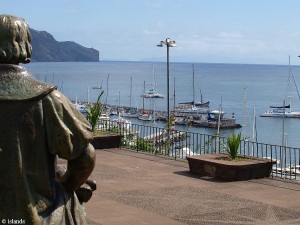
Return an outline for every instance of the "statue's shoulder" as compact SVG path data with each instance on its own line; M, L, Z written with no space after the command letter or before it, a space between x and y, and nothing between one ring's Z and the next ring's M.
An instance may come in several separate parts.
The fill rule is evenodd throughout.
M25 68L17 65L7 64L0 64L0 101L20 101L37 99L42 97L46 95L55 89L56 89L56 86L51 84L45 83L35 79Z

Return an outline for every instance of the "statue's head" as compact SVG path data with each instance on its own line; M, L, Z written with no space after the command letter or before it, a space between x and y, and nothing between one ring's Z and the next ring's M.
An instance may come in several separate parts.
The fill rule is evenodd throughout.
M0 63L5 64L10 64L29 63L30 61L32 49L31 44L30 46L31 37L28 25L24 19L15 16L9 15L0 15Z

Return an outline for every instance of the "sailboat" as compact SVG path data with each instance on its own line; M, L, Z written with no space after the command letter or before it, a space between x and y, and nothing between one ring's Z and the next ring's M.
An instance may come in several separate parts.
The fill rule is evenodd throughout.
M204 101L203 98L201 91L200 92L201 98L199 102L195 102L195 79L194 68L194 64L192 65L193 71L193 101L189 102L178 103L181 105L191 105L195 107L209 107L209 101Z
M102 90L102 83L101 81L101 85L100 87L97 81L97 86L92 86L92 89L95 89Z
M179 103L179 106L175 107L175 113L184 114L206 114L209 112L208 105L209 107L209 102L204 102L202 96L200 102L195 102L195 97L194 78L194 63L193 66L193 101L189 102L183 102Z
M77 99L77 93L76 95L76 100L74 104L75 108L83 114L83 115L87 115L88 106L85 104L79 103Z
M164 98L164 95L157 92L156 90L157 84L155 76L155 74L154 63L152 66L153 82L152 84L151 82L152 89L151 87L148 91L144 90L142 94L141 92L141 97L146 98Z
M141 112L138 116L138 119L144 121L153 121L155 120L154 115L155 115L153 110L153 113L149 112L151 111L146 111L145 108L144 96L141 96L143 100L143 104ZM150 108L153 108L154 104L154 99L152 98L150 99L152 104L151 103L152 107ZM144 94L145 92L145 87L146 85L144 80L144 82Z
M293 118L300 118L300 112L294 111L292 111L291 102L291 96L288 96L289 100L289 104L285 104L285 100L283 105L274 106L270 106L268 110L260 115L262 117L268 117ZM300 97L297 85L295 81L295 79L292 72L291 73L290 58L289 56L289 88L291 85L291 78L293 78L293 81L295 85L298 95L299 99Z
M131 76L131 80L130 84L131 82L130 89L130 94L129 99L130 97L129 110L128 108L125 112L121 112L120 115L120 116L125 117L134 118L138 117L137 109L132 108L132 78Z

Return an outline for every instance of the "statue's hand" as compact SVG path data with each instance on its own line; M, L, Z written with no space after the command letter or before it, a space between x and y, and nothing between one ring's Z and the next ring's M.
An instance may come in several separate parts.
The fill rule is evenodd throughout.
M94 190L95 192L96 188L96 182L92 180L87 180L84 184L79 187L75 192L77 196L79 201L82 202L88 202L92 196Z
M92 192L96 190L97 188L96 182L93 180L88 180L78 188L75 192L78 198L78 199L81 203L84 202L88 202L92 196ZM66 172L66 168L60 165L57 165L56 168L55 177L57 182L61 182L63 179L64 175Z

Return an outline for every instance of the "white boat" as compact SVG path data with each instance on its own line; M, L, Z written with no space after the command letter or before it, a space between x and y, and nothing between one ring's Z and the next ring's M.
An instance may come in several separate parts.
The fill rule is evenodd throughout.
M269 110L268 110L260 115L262 117L275 117L296 118L300 118L300 112L291 111L291 109L290 105L285 105L287 106L270 106Z
M99 120L106 121L108 121L110 118L108 114L106 113L101 113L99 117Z
M119 116L116 118L112 120L112 122L117 124L119 128L127 130L130 130L131 128L131 121L127 120L124 118L120 116L120 113Z
M164 95L161 94L152 89L148 90L147 92L143 92L141 95L141 97L148 98L164 98Z
M154 65L153 63L152 67L153 79L153 83L149 84L153 87L147 91L145 91L145 82L144 85L144 91L142 92L140 96L144 98L164 98L164 95L161 94L156 91L157 84L156 81Z
M79 103L77 99L77 93L76 95L76 99L74 104L75 108L79 111L84 115L87 115L88 106L87 104Z
M153 121L154 118L153 118L152 114L148 113L144 113L138 116L139 121L140 120L145 121Z
M87 113L88 107L87 105L76 102L74 104L75 108L79 111L84 115L88 114Z

